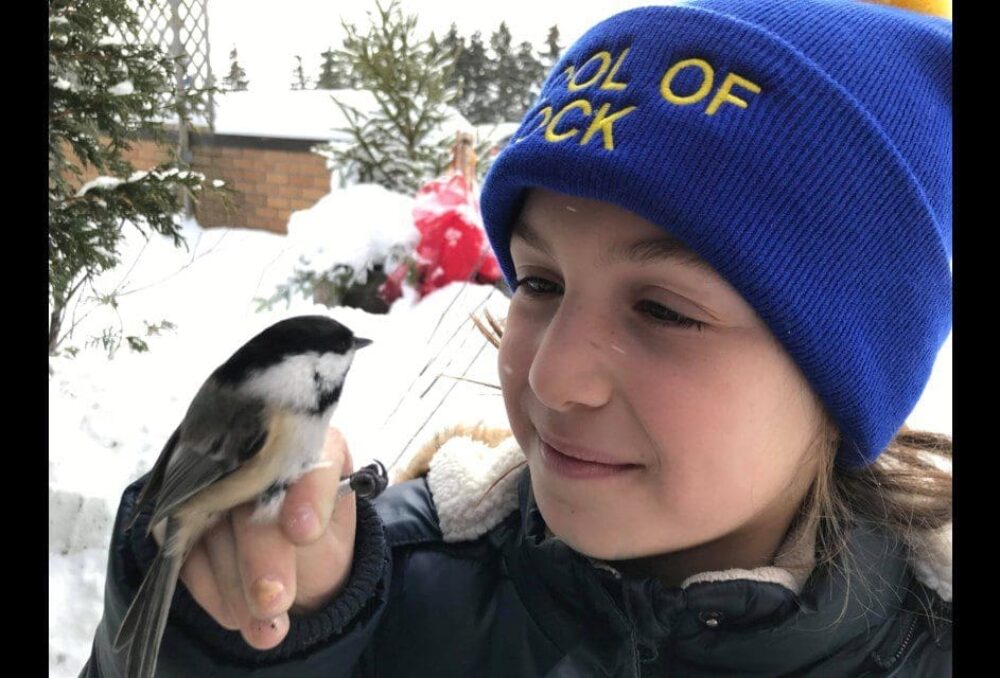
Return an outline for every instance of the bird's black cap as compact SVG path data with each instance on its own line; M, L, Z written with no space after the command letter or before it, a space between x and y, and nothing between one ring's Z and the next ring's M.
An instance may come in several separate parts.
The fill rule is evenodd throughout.
M267 328L248 341L214 372L213 376L222 383L235 384L240 382L252 371L266 368L276 364L288 357L311 352L343 354L371 344L372 340L356 337L349 328L329 317L316 315L290 317Z

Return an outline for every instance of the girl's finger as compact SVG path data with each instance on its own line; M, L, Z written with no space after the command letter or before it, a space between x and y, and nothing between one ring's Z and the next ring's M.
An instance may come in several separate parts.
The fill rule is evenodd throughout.
M203 542L199 542L190 551L181 570L180 578L194 599L215 621L228 630L237 630L239 626L222 596L215 578L210 560Z
M232 528L231 517L228 515L207 533L204 542L214 576L221 594L233 617L245 641L252 647L263 650L270 649L278 645L284 638L288 630L287 615L282 614L273 620L260 620L254 618L247 603L240 573L236 543Z
M327 530L321 538L310 545L298 548L296 577L297 583L297 594L292 613L303 614L313 612L327 604L334 595L343 588L350 575L354 552L354 538L356 518L356 496L352 493L341 498Z
M296 593L295 546L289 542L277 523L259 523L249 520L255 508L255 504L245 504L232 510L232 533L238 558L238 569L251 616L261 620L269 620L287 611L294 601Z
M301 546L315 542L326 532L331 516L334 512L337 499L337 491L341 478L353 473L353 461L342 435L335 427L328 429L323 451L323 459L330 462L330 466L312 471L301 478L288 488L281 512L281 524L288 539Z

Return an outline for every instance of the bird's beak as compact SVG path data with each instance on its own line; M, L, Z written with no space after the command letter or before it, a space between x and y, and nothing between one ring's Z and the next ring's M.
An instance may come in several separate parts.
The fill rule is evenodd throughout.
M373 341L369 339L360 337L354 337L354 349L357 350L373 343Z

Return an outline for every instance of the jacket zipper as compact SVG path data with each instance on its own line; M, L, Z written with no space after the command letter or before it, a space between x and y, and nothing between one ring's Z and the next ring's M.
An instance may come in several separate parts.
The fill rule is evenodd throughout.
M888 669L897 662L913 639L914 633L918 620L917 616L914 615L902 643L890 659L886 660L881 658L877 651L872 651L872 656L878 666L883 669Z
M637 637L637 633L629 622L629 630L632 649L632 655L634 659L634 675L638 678L642 678L642 673L639 650Z
M634 678L642 678L641 665L638 644L638 637L637 630L626 613L620 609L617 603L598 581L597 586L598 590L602 593L606 601L624 627L628 630L630 644L633 660L633 674ZM622 575L612 568L610 572L614 575L614 579L620 584ZM623 593L623 598L627 595Z

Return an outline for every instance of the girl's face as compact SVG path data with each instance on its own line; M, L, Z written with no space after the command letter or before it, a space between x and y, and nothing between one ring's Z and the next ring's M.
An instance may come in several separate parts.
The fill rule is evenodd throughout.
M608 561L673 553L672 566L658 560L658 569L681 579L694 571L768 565L815 473L811 444L820 427L821 411L800 371L745 299L707 264L648 256L665 250L652 246L631 249L648 257L642 262L612 255L641 240L669 240L667 232L633 213L607 203L531 188L512 237L511 252L519 284L512 298L498 356L499 376L512 431L527 456L536 501L550 530L579 552ZM567 472L541 441L581 447L618 466L577 464Z

